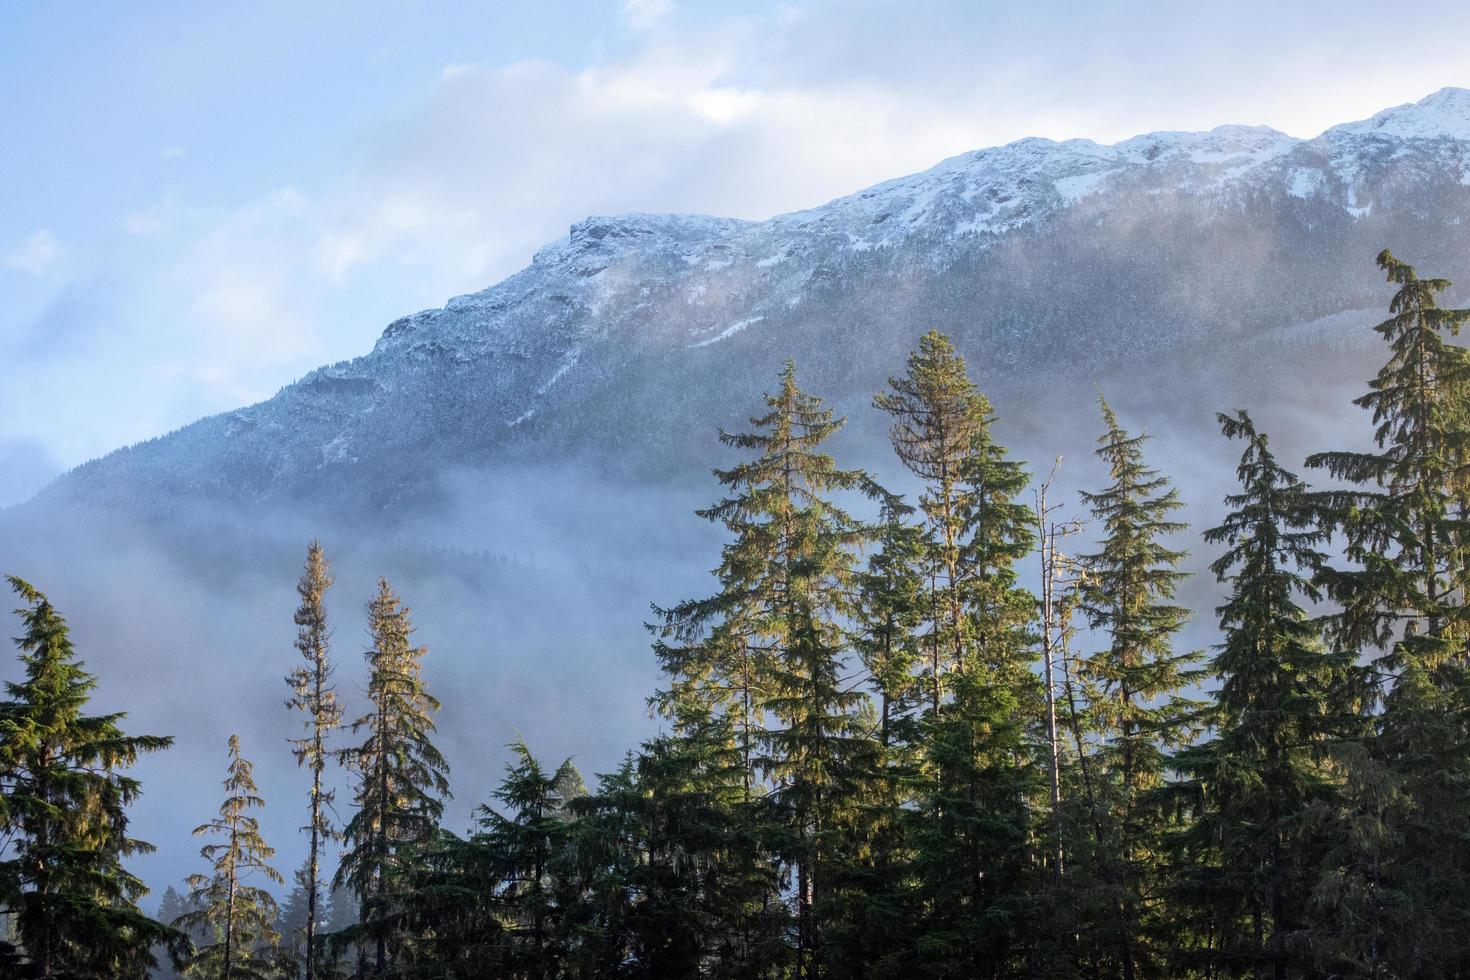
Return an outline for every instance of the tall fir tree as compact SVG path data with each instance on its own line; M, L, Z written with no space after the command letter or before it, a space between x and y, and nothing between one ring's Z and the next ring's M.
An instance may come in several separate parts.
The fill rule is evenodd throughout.
M308 851L304 881L305 915L302 946L305 980L317 980L319 898L322 888L321 850L337 836L329 814L335 792L325 784L324 774L329 755L325 740L341 723L342 711L333 680L335 669L329 652L330 634L324 598L334 579L320 541L313 540L309 546L305 569L296 589L301 602L293 618L299 630L295 646L305 660L285 678L291 693L285 705L305 713L306 736L290 740L297 763L310 771L311 783L308 795Z
M159 736L127 736L120 727L124 714L90 715L85 713L97 682L76 656L65 620L40 591L11 575L6 580L26 605L18 611L25 631L17 641L24 679L5 684L7 698L0 706L0 900L0 906L13 920L16 949L7 954L8 966L37 978L96 977L142 978L156 965L153 948L160 945L171 954L182 954L187 942L179 932L146 916L135 903L148 889L122 865L126 857L153 851L152 846L129 836L127 809L140 794L140 781L124 773L142 754L168 748L173 739Z
M359 899L361 923L356 937L372 945L374 975L385 975L404 937L394 926L411 894L408 889L414 871L434 842L448 789L448 763L430 740L440 702L429 692L421 674L426 648L412 645L410 613L385 579L380 579L377 593L367 606L372 645L368 652L367 713L352 723L352 732L367 730L363 743L336 753L354 776L354 814L343 831L347 846L333 881L350 886Z
M1147 437L1126 432L1105 399L1099 399L1105 430L1096 453L1109 470L1110 484L1100 491L1081 494L1102 534L1098 551L1081 557L1086 573L1081 604L1091 626L1109 644L1082 664L1097 692L1090 709L1102 742L1097 753L1101 815L1094 880L1099 884L1090 913L1095 919L1088 931L1100 968L1129 980L1158 972L1169 943L1156 885L1163 873L1163 817L1149 802L1164 783L1168 750L1186 744L1195 732L1197 705L1180 693L1198 674L1191 666L1198 655L1176 651L1175 640L1189 612L1173 602L1177 587L1186 574L1177 568L1185 552L1169 549L1162 539L1185 528L1171 516L1183 506L1169 480L1145 464L1142 448Z
M1342 647L1372 653L1372 679L1377 695L1376 732L1348 783L1361 808L1347 817L1365 846L1358 856L1340 856L1338 876L1323 886L1337 926L1328 932L1344 960L1333 967L1373 975L1452 976L1470 969L1462 938L1470 928L1470 910L1442 897L1470 890L1470 856L1458 815L1470 808L1470 682L1465 649L1470 634L1465 543L1470 536L1464 489L1470 480L1470 352L1449 340L1470 317L1470 310L1442 308L1436 298L1451 285L1446 279L1423 279L1386 249L1376 262L1397 290L1390 303L1390 317L1377 327L1390 356L1355 404L1371 413L1377 451L1318 453L1307 461L1352 486L1319 495L1324 526L1342 535L1347 568L1323 568L1317 579L1342 609L1332 620L1335 641Z
M841 470L822 445L845 423L797 385L794 363L787 362L776 393L767 395L768 413L751 420L754 432L720 435L723 443L755 453L755 458L715 474L733 494L699 515L722 524L731 532L718 573L722 590L710 599L689 601L665 612L658 650L671 685L660 701L670 711L681 702L719 707L734 717L753 788L759 777L782 833L776 849L792 876L795 929L793 968L800 978L820 970L822 932L818 919L832 837L845 832L852 768L874 741L856 716L864 695L843 682L848 641L845 625L854 608L856 550L872 531L836 505L833 495L854 490L878 498L882 493L861 471Z
M977 439L991 413L990 405L968 376L966 364L946 335L933 330L921 337L918 348L909 355L906 375L889 380L889 390L876 395L873 404L895 418L890 433L894 450L906 467L924 482L918 504L925 517L927 549L923 572L928 583L925 646L927 652L930 711L938 714L943 698L945 672L964 668L973 639L965 608L971 573L964 545L966 515L974 506L964 476Z
M1226 547L1210 568L1229 593L1218 611L1223 640L1210 668L1220 685L1208 716L1213 736L1179 753L1170 765L1183 776L1172 792L1192 818L1173 843L1172 860L1178 876L1169 894L1182 923L1183 965L1235 976L1301 977L1314 975L1317 966L1312 948L1312 894L1325 854L1320 813L1337 807L1338 783L1331 752L1338 740L1353 733L1356 678L1351 654L1330 653L1322 642L1320 626L1302 604L1318 604L1322 596L1309 577L1323 566L1326 533L1315 521L1308 488L1275 460L1266 438L1245 412L1218 416L1225 437L1245 442L1237 471L1241 491L1224 498L1230 510L1221 524L1204 532L1206 542Z
M1036 599L1019 584L1017 565L1033 549L1032 511L1018 500L1030 482L1027 472L993 437L993 412L981 397L977 420L958 473L963 615L970 640L957 667L949 703L927 719L925 741L927 758L915 809L917 865L924 915L917 940L927 967L935 976L1016 976L1036 968L1027 950L1037 938L1025 926L1036 918L1030 879L1036 830L1032 825L1040 785L1042 690L1034 669Z
M189 876L191 909L175 920L178 927L212 933L215 941L202 944L189 959L185 975L216 980L271 980L278 965L275 948L280 938L274 927L279 911L275 898L263 886L250 883L256 879L283 884L281 876L269 863L275 852L261 837L258 817L252 812L265 806L254 780L252 764L241 755L238 737L232 734L228 740L229 765L223 785L225 796L216 818L195 828L194 835L218 838L201 849L201 855L210 865L210 873Z

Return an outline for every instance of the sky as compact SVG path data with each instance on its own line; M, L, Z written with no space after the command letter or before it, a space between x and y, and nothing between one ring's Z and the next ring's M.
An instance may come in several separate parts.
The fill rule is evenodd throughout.
M696 211L757 219L809 206L970 150L1029 136L1115 141L1145 131L1262 123L1302 137L1452 85L1470 85L1470 3L1425 0L1401 23L1376 3L952 2L683 3L672 0L494 2L155 2L147 4L11 3L0 8L0 377L0 507L23 500L63 469L207 415L263 399L311 368L367 352L390 320L498 282L585 215L641 211Z

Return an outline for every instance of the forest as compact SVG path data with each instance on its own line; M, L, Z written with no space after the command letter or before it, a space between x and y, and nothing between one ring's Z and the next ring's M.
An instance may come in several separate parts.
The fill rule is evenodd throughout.
M434 743L437 709L408 606L385 579L366 607L371 647L351 679L331 647L329 555L312 541L298 586L296 655L280 657L301 794L269 805L299 809L306 862L283 870L258 821L264 805L245 746L222 731L218 795L200 805L198 873L153 901L127 862L153 846L130 835L128 810L143 788L129 767L173 740L127 732L125 714L93 714L94 685L60 611L29 581L8 578L20 607L19 666L0 703L0 976L22 978L506 978L943 978L1080 977L1441 978L1470 976L1470 349L1453 342L1470 312L1438 305L1450 282L1426 277L1384 250L1377 265L1396 290L1379 333L1385 363L1355 402L1372 420L1374 447L1281 461L1247 411L1221 413L1218 452L1239 460L1221 524L1187 529L1171 478L1151 464L1147 434L1130 430L1100 395L1097 452L1109 479L1081 495L1087 519L1064 518L1051 483L995 441L996 412L945 335L928 332L871 406L889 421L893 451L922 491L908 500L833 458L825 444L844 423L786 367L744 430L718 433L740 462L718 471L718 499L696 514L725 532L711 590L651 613L648 629L662 679L647 701L662 730L589 785L571 763L549 764L522 741L467 834L443 826L450 767ZM1185 546L1210 558L1224 598L1217 609L1188 609L1178 600ZM1189 651L1178 637L1191 619L1217 623L1218 645ZM346 684L364 692L365 711L348 715ZM333 791L339 766L351 793Z

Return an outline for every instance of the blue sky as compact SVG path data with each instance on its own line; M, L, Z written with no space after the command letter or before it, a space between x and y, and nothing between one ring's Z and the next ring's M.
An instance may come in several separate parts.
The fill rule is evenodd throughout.
M23 498L61 469L208 414L264 398L311 367L365 352L391 318L494 283L584 215L635 210L703 211L755 218L820 202L969 149L1031 135L1117 140L1143 131L1260 122L1300 136L1470 80L1470 3L1416 3L1410 29L1369 3L979 3L880 2L695 4L655 0L513 3L266 2L12 3L0 8L0 120L0 506Z

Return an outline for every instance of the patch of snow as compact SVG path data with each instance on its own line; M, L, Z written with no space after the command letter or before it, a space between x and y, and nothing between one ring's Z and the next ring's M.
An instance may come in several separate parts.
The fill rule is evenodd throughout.
M538 396L543 395L565 375L577 362L581 352L580 347L574 347L568 352L563 361L547 381L537 388L536 392Z
M1075 203L1098 190L1104 178L1115 171L1105 170L1061 178L1054 181L1053 185L1059 195L1069 204Z
M706 346L724 340L747 327L763 320L764 315L758 315L738 322L727 327L717 335L687 346L692 349Z
M1325 183L1325 175L1319 170L1302 167L1292 169L1287 191L1291 196L1299 198L1308 198L1314 196L1322 187Z

